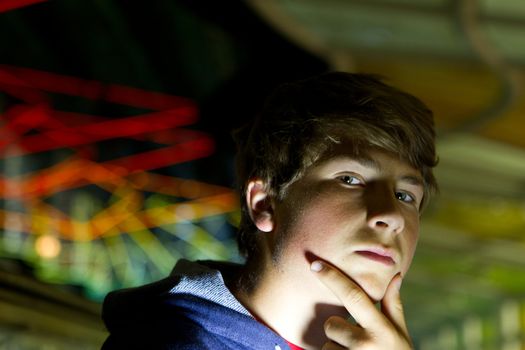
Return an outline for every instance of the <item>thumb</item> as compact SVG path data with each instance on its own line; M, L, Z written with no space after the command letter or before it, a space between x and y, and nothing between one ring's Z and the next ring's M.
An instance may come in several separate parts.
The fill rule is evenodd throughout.
M408 328L407 327L400 295L400 289L402 281L402 278L400 274L396 274L388 286L384 297L381 302L381 308L383 313L392 323L397 329L405 335L405 337L409 338Z

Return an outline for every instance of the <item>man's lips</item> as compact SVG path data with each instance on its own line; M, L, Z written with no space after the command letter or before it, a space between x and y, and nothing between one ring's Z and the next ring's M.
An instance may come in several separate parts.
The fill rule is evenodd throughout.
M390 266L395 265L394 254L390 250L382 248L366 248L368 249L356 250L355 253L359 255L377 262Z

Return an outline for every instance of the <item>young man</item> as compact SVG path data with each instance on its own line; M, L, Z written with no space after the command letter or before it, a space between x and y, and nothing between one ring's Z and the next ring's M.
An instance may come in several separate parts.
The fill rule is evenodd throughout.
M247 257L244 266L214 262L179 262L170 277L157 283L108 295L104 307L104 318L111 333L104 348L235 349L410 349L411 345L399 295L399 288L412 260L418 236L420 213L436 185L432 170L436 163L432 113L417 98L382 83L373 76L343 73L327 73L279 87L268 100L258 117L234 134L238 145L237 166L241 197L242 216L238 238L240 251Z

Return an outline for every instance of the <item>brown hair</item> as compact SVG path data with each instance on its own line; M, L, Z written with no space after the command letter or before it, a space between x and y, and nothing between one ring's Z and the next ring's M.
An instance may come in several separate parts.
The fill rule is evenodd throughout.
M301 177L305 170L333 145L344 139L352 142L356 153L361 149L375 147L398 154L400 158L421 171L425 184L424 206L430 195L438 188L431 169L436 165L434 122L432 112L416 97L385 84L373 75L330 72L296 82L281 85L270 95L262 109L255 119L233 133L237 146L237 156L236 161L238 185L241 196L241 219L238 236L239 252L249 258L257 250L256 239L257 229L250 218L245 197L246 186L250 179L259 178L265 182L269 195L278 200L282 200L289 185Z

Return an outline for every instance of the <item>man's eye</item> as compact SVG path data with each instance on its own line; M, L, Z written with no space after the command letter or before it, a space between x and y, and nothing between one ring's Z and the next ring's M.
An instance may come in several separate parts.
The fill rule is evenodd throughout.
M415 198L411 195L405 192L396 192L395 195L397 199L402 201L410 203L415 201Z
M341 176L339 179L346 184L351 185L360 185L363 183L358 177L349 175L344 175L346 176Z

